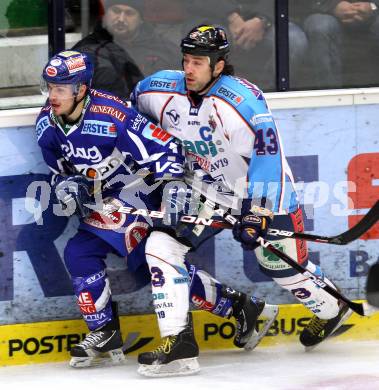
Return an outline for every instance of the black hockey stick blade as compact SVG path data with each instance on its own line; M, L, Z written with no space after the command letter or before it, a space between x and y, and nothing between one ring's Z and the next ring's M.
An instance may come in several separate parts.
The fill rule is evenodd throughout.
M375 263L377 264L372 265L368 272L367 283L366 287L367 299L368 303L371 305L379 308L379 263Z
M331 238L330 242L334 244L341 245L345 245L359 238L371 228L379 219L379 199L375 204L361 220L354 226L349 230L337 236Z
M299 239L316 242L329 244L340 245L345 245L359 238L371 228L379 219L379 200L375 204L361 220L354 226L350 229L338 235L330 237L298 232L293 232L276 229L268 229L268 236L276 236L288 238Z

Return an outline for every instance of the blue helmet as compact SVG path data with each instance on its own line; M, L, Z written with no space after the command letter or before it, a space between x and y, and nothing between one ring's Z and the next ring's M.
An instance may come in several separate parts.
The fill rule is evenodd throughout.
M43 69L42 78L46 83L63 84L86 85L90 87L92 81L94 70L92 62L87 54L76 51L66 50L68 51L63 51L53 56Z

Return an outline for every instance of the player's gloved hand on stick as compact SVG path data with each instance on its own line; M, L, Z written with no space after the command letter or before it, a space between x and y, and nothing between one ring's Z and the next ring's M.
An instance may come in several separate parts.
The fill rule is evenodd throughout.
M264 238L273 219L273 213L269 210L261 207L248 205L248 202L244 201L242 206L241 215L238 222L233 227L233 235L235 239L240 242L243 249L246 250L255 250L259 245L257 242L258 237Z
M93 184L85 177L81 175L73 175L65 177L61 175L56 182L53 189L57 199L62 206L63 211L68 217L76 212L79 217L84 218L92 212L92 210L84 205L87 204L91 201L91 195L93 188Z

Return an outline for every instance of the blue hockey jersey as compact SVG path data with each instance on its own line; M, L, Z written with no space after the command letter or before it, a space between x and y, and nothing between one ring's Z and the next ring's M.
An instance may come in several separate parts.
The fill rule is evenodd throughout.
M183 157L180 146L169 134L115 96L104 92L92 89L86 98L82 115L78 122L72 125L63 124L53 113L48 103L42 108L36 122L37 139L45 161L53 173L53 183L57 175L65 175L80 174L101 184L104 203L113 205L115 209L121 206L129 206L137 208L158 208L160 200L152 192L154 181L181 178L183 174ZM94 212L80 224L80 228L91 231L108 242L122 255L128 254L136 245L136 240L141 239L141 232L147 228L147 221L142 217L136 218L116 213L99 215L102 212ZM141 179L147 177L146 181Z

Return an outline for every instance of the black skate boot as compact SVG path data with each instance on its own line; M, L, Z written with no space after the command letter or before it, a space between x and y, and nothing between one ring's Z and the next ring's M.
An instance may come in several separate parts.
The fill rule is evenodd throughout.
M264 300L257 298L253 296L249 298L245 294L227 287L222 289L222 295L233 300L234 302L232 306L233 311L231 315L236 319L236 334L233 342L236 347L251 350L255 348L266 334L277 316L279 310L277 305L272 305L266 304ZM267 319L258 321L263 322L263 326L261 330L257 330L258 328L257 320L261 315Z
M163 338L162 343L158 348L151 352L146 352L139 354L138 359L140 365L138 369L139 374L150 377L160 377L178 375L188 375L198 372L200 369L197 359L199 353L199 349L193 333L192 313L188 313L188 323L185 329L177 335L174 335Z
M334 333L353 313L346 303L340 301L339 305L340 309L338 315L332 319L326 320L321 319L316 316L313 316L309 323L303 330L300 335L300 340L301 344L305 346L307 351L310 351L323 341Z
M114 364L121 364L126 360L122 349L123 343L120 328L119 320L117 312L117 304L112 301L112 308L115 317L102 328L98 330L90 332L83 341L72 348L70 352L71 355L70 366L78 368L93 366L105 365L109 363Z

